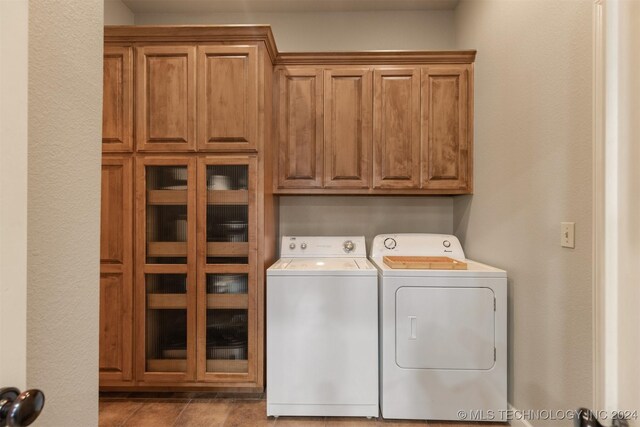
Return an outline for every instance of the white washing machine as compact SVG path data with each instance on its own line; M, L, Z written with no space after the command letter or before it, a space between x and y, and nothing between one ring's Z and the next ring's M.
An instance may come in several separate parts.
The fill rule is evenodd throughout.
M366 257L365 238L360 237L282 237L281 259L267 270L267 356L267 416L350 416L377 417L379 412L378 399L378 306L377 271Z
M374 237L370 258L378 270L380 314L380 402L382 417L390 419L460 420L459 410L469 417L483 416L486 421L500 421L507 408L507 276L505 271L466 259L458 239L451 235L423 234L387 234ZM383 262L384 255L409 256L446 256L467 262L468 270L392 269Z

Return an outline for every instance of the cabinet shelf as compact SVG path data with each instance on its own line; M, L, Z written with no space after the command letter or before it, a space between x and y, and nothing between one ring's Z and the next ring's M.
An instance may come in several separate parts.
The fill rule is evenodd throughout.
M248 242L207 242L207 256L212 257L246 257L249 253L249 247ZM187 257L187 242L148 242L147 255L150 257Z
M248 294L207 294L207 309L244 309L248 308Z
M244 205L248 204L248 190L209 190L207 193L207 204L212 205ZM149 190L147 193L147 205L187 205L188 195L187 190Z
M218 372L225 373L245 373L248 369L248 360L220 360L208 359L206 363L207 367L207 372L214 373ZM149 359L147 362L147 370L154 372L186 372L186 359Z
M247 294L207 294L207 309L248 309L248 298ZM187 309L187 294L157 294L152 293L147 295L147 309Z

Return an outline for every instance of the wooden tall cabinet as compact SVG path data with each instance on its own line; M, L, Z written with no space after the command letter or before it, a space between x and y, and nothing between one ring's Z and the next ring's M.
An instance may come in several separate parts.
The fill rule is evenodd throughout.
M103 168L100 385L102 390L134 390L201 389L263 391L264 384L264 301L265 269L275 260L277 211L272 190L272 73L276 51L269 27L118 27L105 27L104 164Z

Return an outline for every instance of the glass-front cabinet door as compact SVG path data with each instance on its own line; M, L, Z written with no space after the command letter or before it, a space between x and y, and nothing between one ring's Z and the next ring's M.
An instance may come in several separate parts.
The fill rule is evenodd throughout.
M196 375L196 300L197 296L196 273L196 159L183 157L139 157L137 161L136 194L136 223L138 240L136 251L138 269L136 284L137 363L138 377L147 382L169 382L194 380Z
M202 381L228 382L232 383L254 381L256 377L257 331L257 303L256 274L257 240L256 187L255 178L256 158L252 156L232 157L221 156L200 158L198 166L198 213L197 217L198 255L198 292L197 341L198 379Z

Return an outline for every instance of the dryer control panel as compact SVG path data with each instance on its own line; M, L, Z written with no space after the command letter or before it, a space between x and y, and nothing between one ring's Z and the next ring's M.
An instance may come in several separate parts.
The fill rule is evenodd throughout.
M452 258L461 260L465 259L464 252L460 243L455 235L410 233L401 233L397 234L385 234L376 236L372 242L370 258L381 258L385 255L408 256L447 256Z

